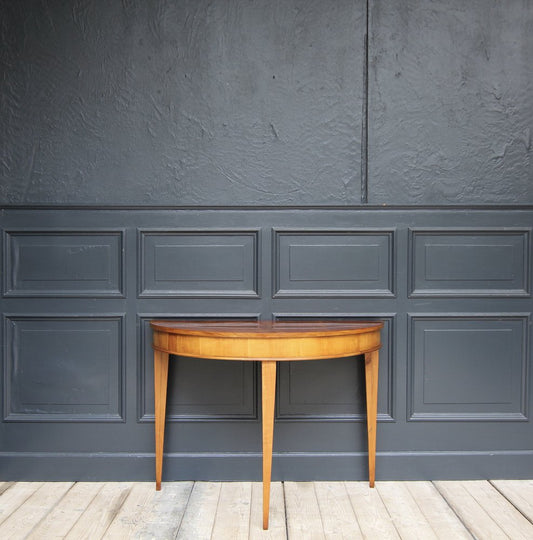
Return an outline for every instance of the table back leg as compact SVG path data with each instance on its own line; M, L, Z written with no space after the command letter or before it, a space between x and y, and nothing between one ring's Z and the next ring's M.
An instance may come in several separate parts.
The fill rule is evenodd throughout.
M155 452L156 474L156 491L161 489L163 457L164 437L165 426L166 404L168 373L169 354L160 351L154 350L154 388L155 410Z
M276 361L262 361L262 420L263 442L263 529L268 530L271 475L272 459L274 417L276 376Z
M369 478L369 483L370 487L374 487L375 479L376 432L377 424L377 407L378 385L379 351L374 351L365 354L365 368L366 390L367 414L368 450Z

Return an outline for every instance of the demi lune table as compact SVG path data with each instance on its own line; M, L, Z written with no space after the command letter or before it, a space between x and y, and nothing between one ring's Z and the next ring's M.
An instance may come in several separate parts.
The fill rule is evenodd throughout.
M276 373L277 362L339 358L364 354L366 391L369 481L370 487L374 486L375 470L378 375L381 322L336 322L200 321L160 321L152 321L154 358L155 416L156 490L161 488L169 355L226 360L259 361L262 367L262 436L263 466L263 528L268 529L272 458Z

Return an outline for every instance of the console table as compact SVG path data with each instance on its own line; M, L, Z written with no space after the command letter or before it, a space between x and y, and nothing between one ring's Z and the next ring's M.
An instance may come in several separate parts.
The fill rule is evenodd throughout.
M378 373L381 322L324 322L168 321L152 321L154 358L155 410L156 480L156 490L161 489L169 355L226 360L251 361L261 361L262 370L263 529L268 529L276 376L276 362L281 361L297 361L346 357L364 354L365 366L368 448L369 484L373 488L375 479L375 463Z

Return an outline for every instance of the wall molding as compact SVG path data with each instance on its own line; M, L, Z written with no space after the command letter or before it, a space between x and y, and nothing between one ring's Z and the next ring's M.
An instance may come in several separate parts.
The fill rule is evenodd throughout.
M408 228L408 273L409 287L408 294L410 298L429 298L450 297L457 298L480 297L494 298L531 297L531 228L506 227L468 228L445 227L447 228ZM470 259L455 262L455 267L447 270L448 280L438 276L433 282L428 277L428 248L446 248L448 252L444 255L448 258L454 255L453 250L463 250L462 256ZM457 275L453 280L452 272L466 272L458 267L457 262L470 263L470 267L461 281ZM434 237L435 244L424 243L417 247L417 238ZM501 264L500 272L505 265L506 276L495 274L493 265ZM467 274L473 272L474 260L477 265L478 278ZM422 284L427 280L431 285L426 288L417 288L417 281ZM479 260L484 253L487 258L492 255L492 260L486 260L480 265ZM464 241L469 238L478 244L468 244ZM501 239L509 239L510 244L504 244ZM435 259L434 264L438 268L440 261ZM426 248L424 253L417 252L422 248ZM495 253L499 249L507 253ZM440 239L447 244L438 243ZM440 274L447 272L443 268ZM479 252L473 252L477 247ZM455 238L455 245L451 239Z
M260 298L260 229L192 228L162 229L138 228L138 298ZM172 276L171 271L178 272L179 263L175 257L181 249L184 263L191 265L191 255L195 254L199 267L188 267L181 276ZM176 240L181 238L182 244L154 245L147 247L151 237L158 237L162 240L166 238ZM164 249L173 253L172 265L157 259L156 252ZM237 265L238 258L230 256L240 249L242 253L242 276L232 275L241 270ZM218 276L207 263L217 260L219 266L216 271L223 274ZM158 280L157 272L167 267L167 280L162 278ZM246 238L252 245L240 244L229 244L230 239L236 242ZM147 260L149 248L153 250L151 260ZM226 268L222 265L224 261L233 268ZM210 256L207 251L219 251ZM208 275L201 277L202 272L208 272ZM221 249L227 252L233 251L233 253L221 253ZM196 239L197 244L188 243ZM224 277L224 270L230 273ZM248 256L248 262L243 259ZM224 243L221 239L229 240Z
M126 313L113 313L99 314L93 313L55 314L23 314L3 313L3 341L8 345L4 347L3 358L5 376L3 384L3 418L5 423L44 423L48 422L71 423L125 423L126 391L126 355L125 326ZM88 402L72 402L72 396L65 403L57 402L58 397L54 398L54 403L33 403L20 406L36 409L35 411L13 411L13 401L22 389L16 387L16 377L22 379L18 382L23 385L21 370L21 339L20 332L15 334L16 324L31 323L71 323L73 326L100 322L116 323L116 334L109 337L116 339L116 365L106 367L110 372L100 372L101 379L107 377L113 381L110 371L115 371L116 387L109 387L108 403L94 403L94 396L87 396ZM82 328L80 325L78 329L70 328L62 330L64 337L86 334L84 344L89 343L95 332L103 334L105 330L96 328ZM49 335L52 328L41 329L37 327L25 331L42 332ZM75 340L67 346L67 354L74 355ZM56 375L62 372L65 366L55 365ZM39 385L50 386L54 381L42 380ZM113 344L103 341L102 350ZM105 411L105 404L112 410L113 400L115 410ZM47 405L56 410L52 412L45 411ZM39 372L34 377L43 377L47 375ZM112 351L108 351L110 359L115 357ZM52 346L59 348L59 343L55 342ZM91 372L92 377L97 377L97 373ZM35 347L43 345L35 343ZM91 390L87 387L86 393ZM65 347L62 342L61 349ZM52 372L53 368L46 371Z
M408 367L407 390L408 411L407 420L411 422L437 422L441 421L454 422L482 422L486 421L505 422L528 421L529 392L530 388L529 379L530 333L529 329L531 317L529 313L503 313L499 314L479 313L408 313L408 346L407 363ZM432 331L451 332L452 330L459 336L468 332L478 333L477 340L481 336L480 332L486 332L488 336L497 330L511 332L511 327L505 327L504 322L517 323L520 329L520 342L514 343L517 348L514 360L516 371L508 376L515 381L507 381L510 385L508 391L513 402L505 402L500 398L494 397L494 402L486 401L485 394L477 401L453 403L425 401L429 398L424 385L428 382L429 376L426 364L416 365L415 354L417 353L415 332L417 323L437 323ZM480 323L478 327L460 328L462 323ZM448 328L446 323L456 323L456 329ZM418 350L419 359L425 362L425 356L420 356L424 351ZM498 379L490 382L495 385L501 385L502 381ZM442 381L438 383L441 389L446 382ZM503 357L499 360L502 362L507 358ZM485 329L482 323L487 323ZM419 342L423 336L418 336ZM487 408L493 406L493 411ZM451 338L447 338L451 345ZM513 411L510 406L516 407ZM469 356L473 356L473 350Z
M126 267L125 262L125 228L115 228L103 229L90 227L62 229L48 228L8 228L3 230L3 296L17 298L49 298L53 297L66 298L125 298ZM56 268L50 268L48 277L43 274L44 262L38 253L34 253L34 260L24 261L20 252L23 248L27 253L32 249L44 251L49 255L54 249L57 257ZM89 251L95 252L98 247L101 251L108 250L107 259L101 259L97 274L107 271L108 277L91 275L84 265L90 262L87 255ZM24 288L19 286L19 274L23 270L41 273L41 281L35 276L29 276L28 283L33 285L33 289L28 285ZM42 245L34 244L15 246L15 239L27 239L33 236L35 242L39 239L43 241ZM109 237L109 243L96 245L85 242L90 238L102 240ZM55 244L46 243L47 238L63 239L71 242L66 244ZM87 282L86 288L75 288L75 284L79 286ZM57 272L63 273L63 280L59 279ZM85 279L82 274L87 271ZM115 238L115 246L111 240Z
M503 451L376 452L376 477L377 481L398 480L485 480L503 475L507 479L528 479L533 468L533 450L511 450ZM33 452L0 452L0 474L5 481L56 481L77 479L75 481L120 481L126 478L131 481L155 481L154 453L55 453ZM240 453L214 453L165 453L164 459L163 481L260 481L262 456L260 452ZM287 453L273 452L272 481L368 481L367 456L365 452L328 453L296 452Z
M352 228L289 229L272 227L272 298L394 298L396 285L395 272L395 241L396 229ZM374 280L375 272L370 272L370 268L360 269L368 274L363 279L355 273L349 277L346 272L350 269L335 269L341 276L332 275L330 281L320 275L304 277L292 276L292 264L298 262L291 251L297 249L316 252L318 248L330 251L335 248L344 251L345 255L350 251L355 260L368 264L370 258L361 256L363 250L375 252L373 262L380 278ZM283 239L291 236L299 237L301 244L290 244L282 246ZM317 265L307 262L300 265L312 272ZM326 259L333 263L338 257L331 253ZM331 237L339 240L338 244L331 243ZM370 244L374 236L377 244ZM379 240L385 241L386 245L379 244ZM355 250L359 250L358 257L355 257ZM321 241L326 243L320 244L310 243ZM346 244L339 243L345 238ZM356 243L358 238L361 243ZM373 283L375 288L370 287Z

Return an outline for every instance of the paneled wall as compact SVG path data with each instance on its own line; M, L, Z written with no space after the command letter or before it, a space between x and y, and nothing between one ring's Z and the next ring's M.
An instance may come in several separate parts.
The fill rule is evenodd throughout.
M378 474L379 478L480 477L493 475L526 476L532 463L531 276L532 267L531 210L414 210L377 208L346 210L13 210L3 212L3 304L4 380L2 475L7 478L151 478L153 465L153 382L150 320L154 318L383 319L378 416ZM255 364L172 358L170 378L166 478L260 478L260 378ZM278 376L274 468L276 478L364 478L366 449L363 362L358 358L281 364Z
M217 0L29 1L0 1L0 183L2 363L1 378L0 479L153 479L154 464L152 351L149 321L154 318L321 319L378 319L384 321L378 409L378 478L473 478L530 476L533 469L532 377L533 77L533 3L528 0ZM171 364L165 470L166 479L260 478L260 381L256 365L175 358ZM362 479L367 477L363 365L360 357L280 365L278 375L273 477L287 479Z

